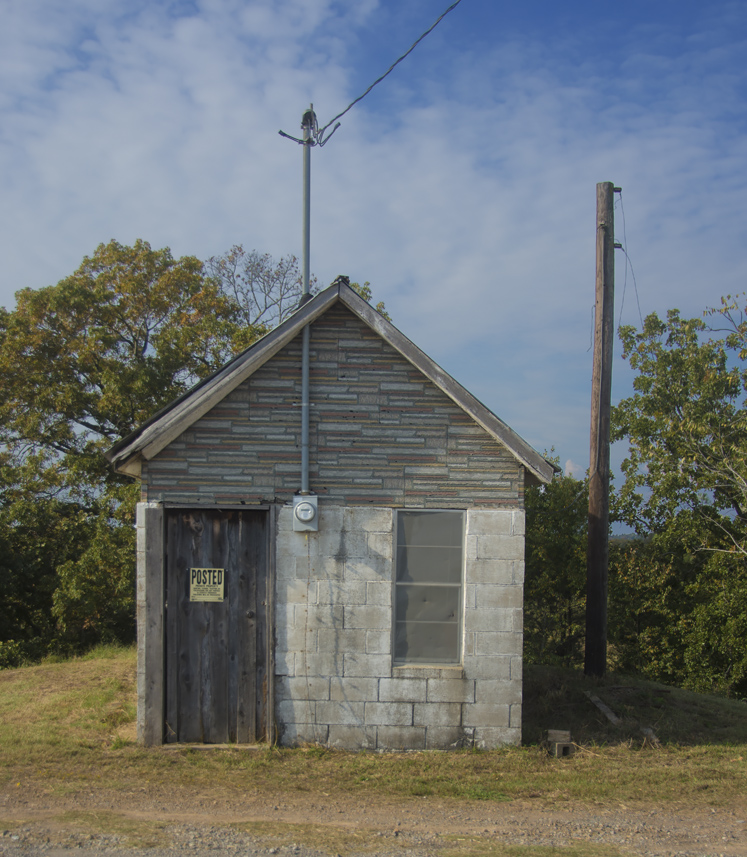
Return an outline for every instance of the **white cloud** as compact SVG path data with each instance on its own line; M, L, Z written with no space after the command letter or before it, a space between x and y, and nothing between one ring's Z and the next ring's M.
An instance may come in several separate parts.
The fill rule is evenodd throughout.
M587 55L591 32L564 33L552 42L526 35L486 39L476 31L466 50L449 42L472 14L477 26L489 8L463 4L451 30L440 28L365 100L349 112L329 145L312 153L312 269L324 284L340 273L372 282L376 299L384 299L397 325L540 450L553 446L576 462L587 456L590 385L589 311L593 303L596 181L612 180L623 188L628 252L635 267L643 314L677 305L689 315L744 287L747 262L743 202L746 191L743 46L716 15L692 38L652 23L623 30L605 57ZM373 0L351 4L329 0L211 0L117 4L100 0L44 0L34 4L12 2L0 40L0 236L0 303L10 304L16 288L44 286L70 273L100 241L144 239L204 258L238 243L277 255L300 251L301 150L276 132L298 133L301 114L312 100L323 124L360 93L360 63L380 63L366 83L392 62L390 42L373 52L370 40L392 30L405 48L419 32L405 33L420 13L433 20L431 3L409 8ZM623 321L638 323L636 300L629 280ZM628 391L629 375L619 359L615 368L615 391ZM618 255L618 308L625 264ZM617 238L622 241L622 215L617 207Z

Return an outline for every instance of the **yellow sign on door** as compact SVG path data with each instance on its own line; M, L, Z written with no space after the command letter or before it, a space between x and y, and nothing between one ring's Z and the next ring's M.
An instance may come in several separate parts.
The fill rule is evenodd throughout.
M225 569L219 568L190 568L190 602L220 602L224 600Z

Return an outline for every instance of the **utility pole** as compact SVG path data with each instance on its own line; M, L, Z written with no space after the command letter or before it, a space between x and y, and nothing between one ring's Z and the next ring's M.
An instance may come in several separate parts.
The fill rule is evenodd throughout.
M614 312L614 192L621 191L610 182L597 183L596 286L591 418L587 569L586 633L585 644L585 675L601 676L606 672L609 528L610 423Z

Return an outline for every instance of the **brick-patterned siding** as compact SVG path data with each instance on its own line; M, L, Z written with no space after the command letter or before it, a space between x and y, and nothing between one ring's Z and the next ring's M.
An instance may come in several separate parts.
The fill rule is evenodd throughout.
M522 615L524 514L521 510L471 510L467 511L462 626L462 665L451 667L393 666L391 654L394 514L391 508L323 506L318 533L293 533L290 507L281 509L277 529L276 636L276 719L282 744L312 742L353 749L441 749L460 746L490 747L521 742Z
M311 353L310 486L323 503L447 508L522 506L523 470L514 457L391 346L347 309L337 304L311 325ZM144 500L186 503L287 502L300 486L300 446L301 338L300 334L244 383L149 462L143 462Z

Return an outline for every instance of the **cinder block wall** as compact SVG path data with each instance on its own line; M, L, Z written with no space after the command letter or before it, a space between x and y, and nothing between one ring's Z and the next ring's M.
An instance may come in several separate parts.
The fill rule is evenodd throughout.
M276 717L280 740L285 745L313 742L344 748L413 749L471 746L488 747L519 743L521 735L522 607L524 564L524 512L520 510L466 510L466 562L463 605L463 665L452 667L399 667L392 664L393 580L393 511L389 508L320 505L320 527L318 533L293 533L290 507L283 507L278 519L276 581Z

